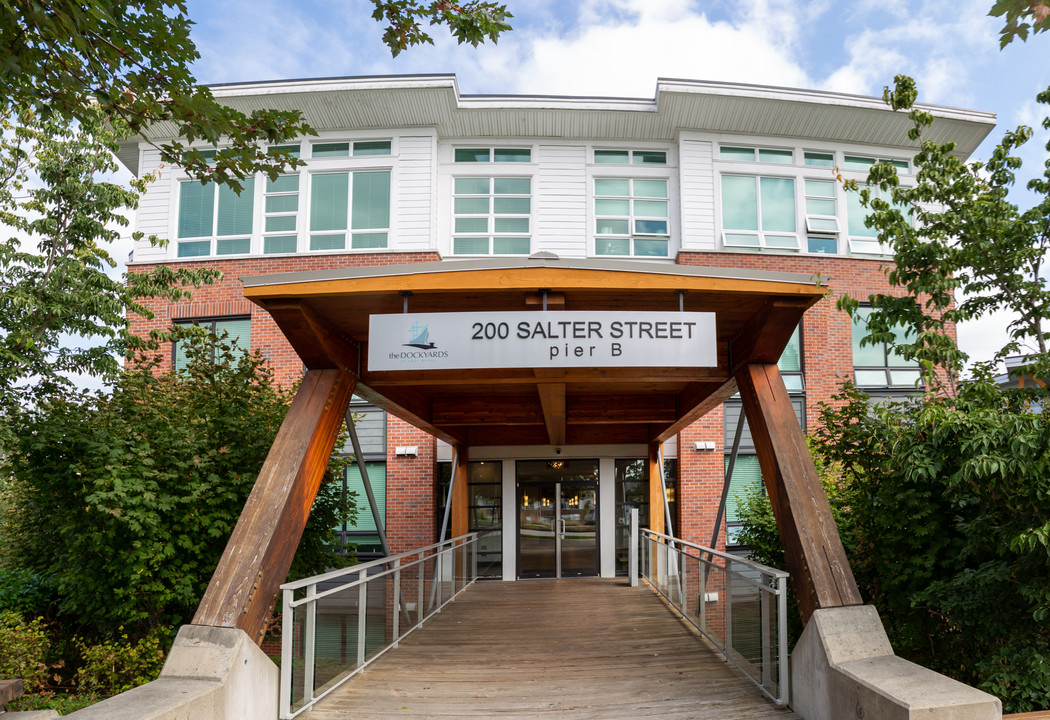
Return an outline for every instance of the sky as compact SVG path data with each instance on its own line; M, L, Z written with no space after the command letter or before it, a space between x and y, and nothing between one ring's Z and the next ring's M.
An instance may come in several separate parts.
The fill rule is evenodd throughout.
M381 40L383 27L372 19L371 0L188 0L188 14L195 23L192 34L201 56L192 68L199 82L216 83L363 75L455 73L461 93L558 94L653 98L658 77L762 84L880 96L895 74L905 73L917 79L922 102L995 112L999 125L973 157L985 158L1002 133L1022 123L1037 127L1042 115L1034 96L1050 84L1050 32L998 49L998 19L987 16L992 0L754 0L747 2L720 0L508 0L513 28L494 45L458 46L444 28L433 27L434 45L410 48L395 59ZM960 344L976 359L987 359L1004 342L1002 317L960 327ZM1042 132L1022 151L1029 177L1042 171L1047 136ZM1018 192L1019 203L1032 202Z

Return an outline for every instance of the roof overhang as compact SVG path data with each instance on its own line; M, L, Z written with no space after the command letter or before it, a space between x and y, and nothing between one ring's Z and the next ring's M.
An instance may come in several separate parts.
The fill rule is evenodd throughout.
M826 284L818 277L799 274L729 270L632 261L569 261L551 257L516 260L473 260L279 274L244 278L245 296L269 313L309 369L341 368L358 378L356 394L447 442L469 446L640 443L666 440L735 393L735 372L745 364L775 364L806 309L826 295ZM411 313L525 311L554 315L561 310L618 311L714 312L718 365L710 367L572 367L373 371L368 367L369 319L371 315L401 313L407 308Z
M681 131L740 134L911 149L905 135L911 124L905 113L892 112L880 98L828 92L743 84L659 78L653 99L517 95L461 95L454 74L314 79L216 85L209 87L218 101L244 112L268 109L301 111L307 123L319 131L427 128L442 138L548 138L625 141L648 140L674 142ZM938 119L924 136L937 143L955 141L957 156L968 157L996 124L994 113L925 104L918 106ZM122 143L118 158L134 172L138 172L138 137ZM175 125L160 122L146 133L155 142L174 138Z

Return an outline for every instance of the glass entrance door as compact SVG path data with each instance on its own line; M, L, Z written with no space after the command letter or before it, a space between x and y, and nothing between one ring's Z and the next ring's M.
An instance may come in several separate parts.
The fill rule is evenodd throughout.
M597 512L598 508L598 462L594 460L554 460L550 461L518 461L517 466L519 521L518 534L519 576L523 578L591 576L598 574Z

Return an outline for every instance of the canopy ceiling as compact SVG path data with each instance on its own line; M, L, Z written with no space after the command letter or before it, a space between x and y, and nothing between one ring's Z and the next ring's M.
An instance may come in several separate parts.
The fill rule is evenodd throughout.
M359 378L355 394L448 442L467 446L644 443L666 440L736 392L735 372L745 364L775 364L806 309L820 300L827 290L818 278L797 274L703 268L634 261L574 261L535 256L529 259L458 261L292 273L243 278L246 297L269 312L308 369L341 368ZM542 311L545 294L548 314L566 310L611 311L715 312L718 363L716 367L637 367L371 371L368 366L369 316L375 314L416 313L507 311Z

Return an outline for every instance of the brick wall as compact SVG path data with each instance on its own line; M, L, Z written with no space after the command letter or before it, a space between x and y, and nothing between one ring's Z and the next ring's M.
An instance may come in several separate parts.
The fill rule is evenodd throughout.
M388 416L387 433L387 472L386 520L388 537L392 553L396 554L435 542L436 506L434 474L436 458L436 441L425 432L394 416ZM394 449L399 446L418 446L418 455L414 457L397 457Z
M190 261L174 263L170 267L193 269L211 268L220 270L224 277L222 281L192 290L193 298L172 304L164 300L147 300L142 303L156 314L152 320L132 314L131 331L143 337L153 330L169 330L173 320L182 319L249 315L251 319L251 350L258 349L274 368L278 382L290 386L302 376L302 363L269 314L244 298L244 287L240 278L286 272L300 272L355 267L393 265L441 260L437 253L403 253L383 252L346 254L295 256L270 256L231 260ZM172 347L168 344L160 350L161 360L159 371L170 370ZM143 264L129 266L129 272L149 272L158 265Z

